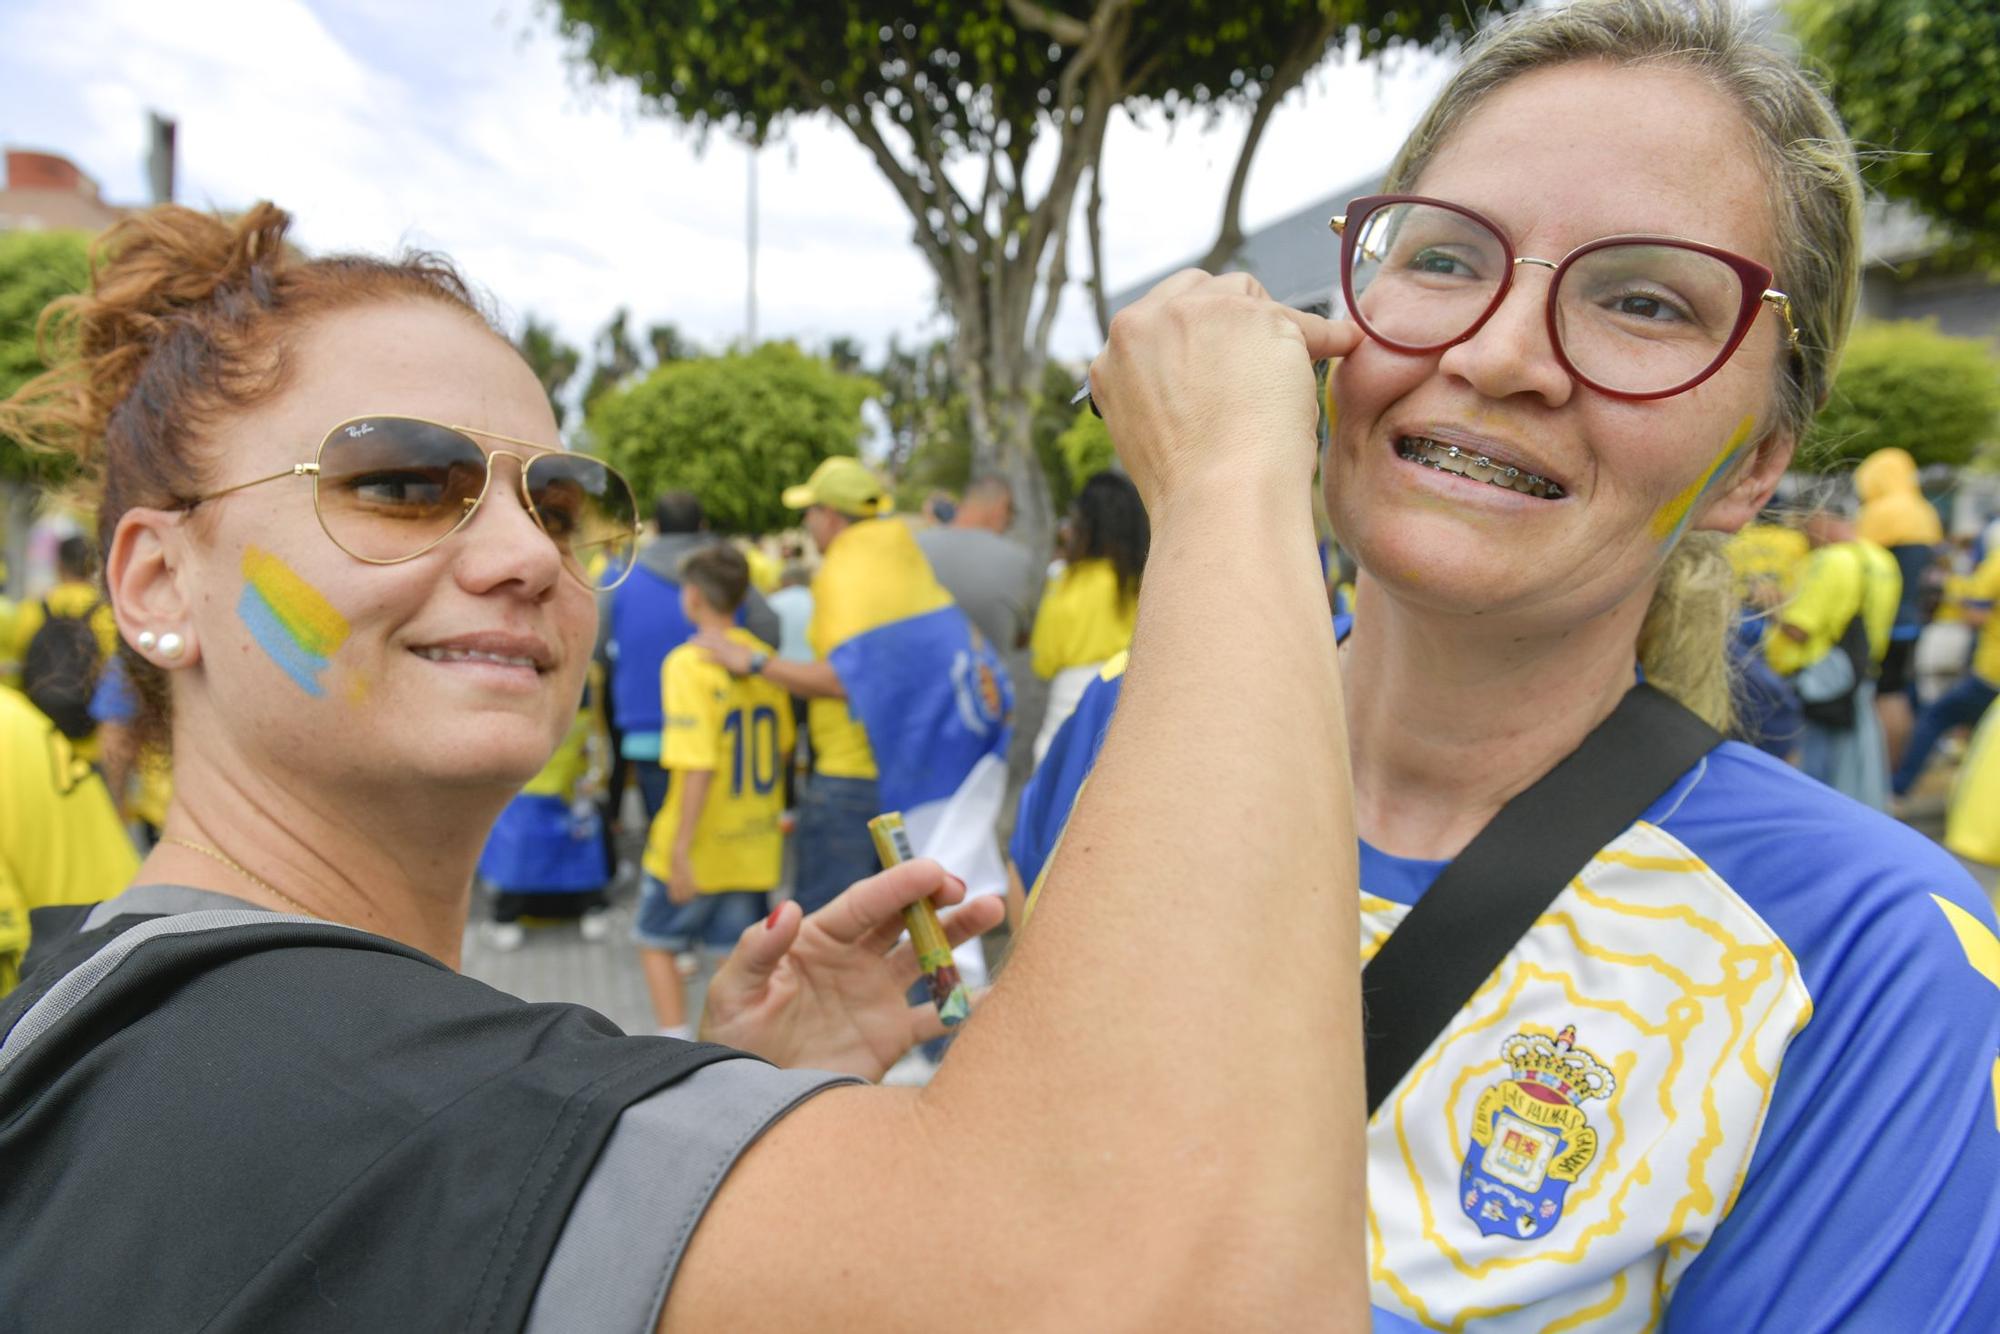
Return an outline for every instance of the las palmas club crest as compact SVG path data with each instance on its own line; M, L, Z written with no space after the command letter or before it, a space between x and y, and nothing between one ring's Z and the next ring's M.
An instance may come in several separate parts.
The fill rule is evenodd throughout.
M1557 1035L1517 1033L1501 1045L1512 1075L1483 1091L1476 1105L1460 1183L1460 1205L1483 1234L1526 1239L1546 1234L1559 1222L1565 1195L1597 1154L1598 1138L1583 1109L1585 1101L1608 1099L1617 1086L1612 1072L1576 1044L1575 1026L1567 1026Z

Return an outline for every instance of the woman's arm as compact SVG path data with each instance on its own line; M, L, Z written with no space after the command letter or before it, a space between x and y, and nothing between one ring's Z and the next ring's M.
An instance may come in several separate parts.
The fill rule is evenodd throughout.
M1352 347L1352 330L1274 306L1246 279L1180 274L1120 316L1094 375L1107 422L1153 516L1153 544L1128 683L1099 764L1006 974L925 1090L834 1089L780 1121L726 1180L688 1249L665 1312L668 1328L965 1329L1365 1328L1362 1261L1362 1098L1355 861L1340 693L1309 517L1315 417L1311 361Z

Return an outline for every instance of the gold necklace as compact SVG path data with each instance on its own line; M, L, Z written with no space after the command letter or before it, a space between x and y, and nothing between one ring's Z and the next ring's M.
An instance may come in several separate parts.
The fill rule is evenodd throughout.
M305 915L319 919L320 915L218 850L208 846L172 836L161 837L160 842L180 846L200 853L224 865Z

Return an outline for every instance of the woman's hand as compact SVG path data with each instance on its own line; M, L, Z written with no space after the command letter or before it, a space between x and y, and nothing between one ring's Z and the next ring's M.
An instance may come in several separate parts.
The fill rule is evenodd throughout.
M910 942L902 940L901 908L928 896L945 906L965 899L965 885L929 859L915 860L854 884L821 910L804 919L795 904L783 903L768 919L747 929L708 987L699 1037L746 1051L782 1066L802 1066L879 1079L911 1046L946 1032L932 1004L909 1005L905 995L921 975ZM1005 914L1000 898L986 895L943 915L945 934L954 946L994 928Z
M1092 391L1124 465L1154 515L1159 502L1196 477L1207 476L1228 487L1271 479L1282 487L1308 486L1314 462L1318 408L1312 363L1349 353L1362 337L1357 326L1284 307L1247 274L1212 275L1188 269L1165 279L1114 319L1105 348L1090 369Z

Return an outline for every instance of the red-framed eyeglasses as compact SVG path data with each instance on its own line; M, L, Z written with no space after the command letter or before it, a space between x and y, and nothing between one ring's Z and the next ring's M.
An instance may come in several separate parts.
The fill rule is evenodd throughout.
M1517 255L1506 232L1471 208L1414 194L1356 198L1329 226L1342 237L1341 282L1349 313L1371 338L1394 351L1429 355L1472 338L1504 301L1521 264L1552 269L1545 314L1552 347L1563 368L1579 382L1607 396L1627 400L1657 399L1688 391L1714 374L1740 346L1762 306L1770 306L1784 322L1788 349L1795 353L1799 339L1787 294L1772 288L1773 271L1752 259L1701 242L1661 236L1612 236L1586 243L1557 261Z

